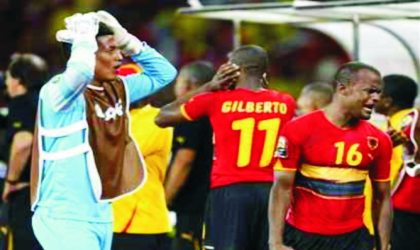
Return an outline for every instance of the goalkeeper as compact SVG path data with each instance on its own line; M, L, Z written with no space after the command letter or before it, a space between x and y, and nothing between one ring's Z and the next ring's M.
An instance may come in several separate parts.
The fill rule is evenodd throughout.
M110 250L113 232L112 223L112 210L110 202L141 187L147 177L143 159L129 132L129 104L152 94L171 82L176 76L176 69L156 51L127 32L112 15L102 10L96 13L77 14L65 19L67 29L57 32L57 40L72 48L65 72L54 77L41 89L34 139L31 184L31 200L33 213L33 228L37 238L45 250ZM134 62L142 65L144 72L124 77L117 77L117 68L124 57L130 57Z

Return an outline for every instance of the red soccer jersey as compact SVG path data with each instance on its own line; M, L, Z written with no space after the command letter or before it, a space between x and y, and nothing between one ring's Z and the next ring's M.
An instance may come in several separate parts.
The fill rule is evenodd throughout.
M240 88L230 91L222 91L202 94L195 97L181 107L182 114L189 120L196 120L203 116L208 116L213 127L215 144L215 156L211 176L211 188L218 187L240 182L273 182L273 157L274 151L281 127L293 117L296 106L294 100L290 95L270 90L254 91Z
M392 151L392 144L389 136L379 130L368 122L361 120L356 126L345 129L340 128L329 121L326 117L324 111L315 111L290 122L285 126L279 141L276 156L280 157L282 165L279 170L297 171L294 185L292 202L286 218L288 223L303 231L325 235L332 235L343 234L363 227L363 216L365 199L364 190L367 175L374 181L389 181L390 171L390 162Z
M392 198L393 202L394 208L408 212L415 213L420 213L420 176L412 177L405 173L401 182L397 189L394 193Z
M420 176L411 176L406 173L404 168L403 170L401 179L397 188L393 194L393 202L394 208L405 211L413 213L420 213ZM418 126L419 125L418 110L414 110L402 118L406 121L401 122L404 124L402 130L405 134L411 141L411 143L406 143L405 160L414 160L414 162L419 162L419 154L418 150L419 144L418 135L416 138L415 134L420 132ZM415 148L414 144L418 145Z

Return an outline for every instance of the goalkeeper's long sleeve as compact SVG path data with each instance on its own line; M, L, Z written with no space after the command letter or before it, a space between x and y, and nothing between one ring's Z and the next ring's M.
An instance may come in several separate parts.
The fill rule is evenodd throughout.
M132 60L140 65L143 70L143 72L127 76L128 77L122 77L128 89L129 93L130 102L135 102L158 91L173 81L177 74L177 71L173 65L159 53L154 48L149 47L144 41L141 52L132 56Z
M68 62L64 73L51 79L48 84L47 89L51 105L55 111L65 110L77 96L83 93L87 85L93 81L94 77L95 63L96 57L95 52L97 51L98 47L95 37L85 38L75 39L72 48L71 56Z

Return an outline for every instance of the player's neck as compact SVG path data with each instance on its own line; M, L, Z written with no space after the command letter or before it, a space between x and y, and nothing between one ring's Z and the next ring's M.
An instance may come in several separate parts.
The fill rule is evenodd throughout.
M238 88L243 88L253 90L258 90L263 89L263 84L262 80L257 78L252 77L248 77L246 78L240 78L237 83L236 86Z
M95 79L96 80L94 80L88 85L91 85L97 87L102 87L102 82L99 81Z
M325 113L328 120L337 126L342 128L346 128L351 127L355 125L359 122L359 119L354 118L354 117L346 112L343 112L343 108L333 103L332 104L327 106L324 110Z

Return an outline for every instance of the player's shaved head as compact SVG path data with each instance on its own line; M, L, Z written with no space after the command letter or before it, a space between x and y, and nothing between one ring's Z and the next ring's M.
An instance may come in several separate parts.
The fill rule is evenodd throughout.
M230 63L231 62L235 64L244 69L247 74L256 76L260 77L267 72L268 66L268 55L265 50L261 47L254 45L246 45L240 47L229 54Z
M212 80L213 76L215 75L215 71L212 63L208 61L200 60L184 65L181 70L180 73L183 77L188 78L189 81L194 83L195 85L200 86Z
M303 114L316 110L323 108L332 101L334 90L330 84L321 82L316 82L307 85L303 88L297 102L299 108L298 113Z
M355 62L350 62L343 65L338 69L336 74L335 75L333 86L336 90L337 86L342 85L348 86L352 84L357 77L358 72L364 70L366 70L372 72L376 74L380 77L381 75L379 71L377 69L370 65L361 62L353 61Z
M333 88L328 83L318 82L314 82L316 83L311 83L305 86L302 90L302 94L313 93L317 93L325 95L327 99L331 101L333 94Z
M208 61L200 60L186 64L182 67L174 85L174 92L175 96L179 97L192 90L195 89L208 82L211 81L215 74L215 71L212 63Z

